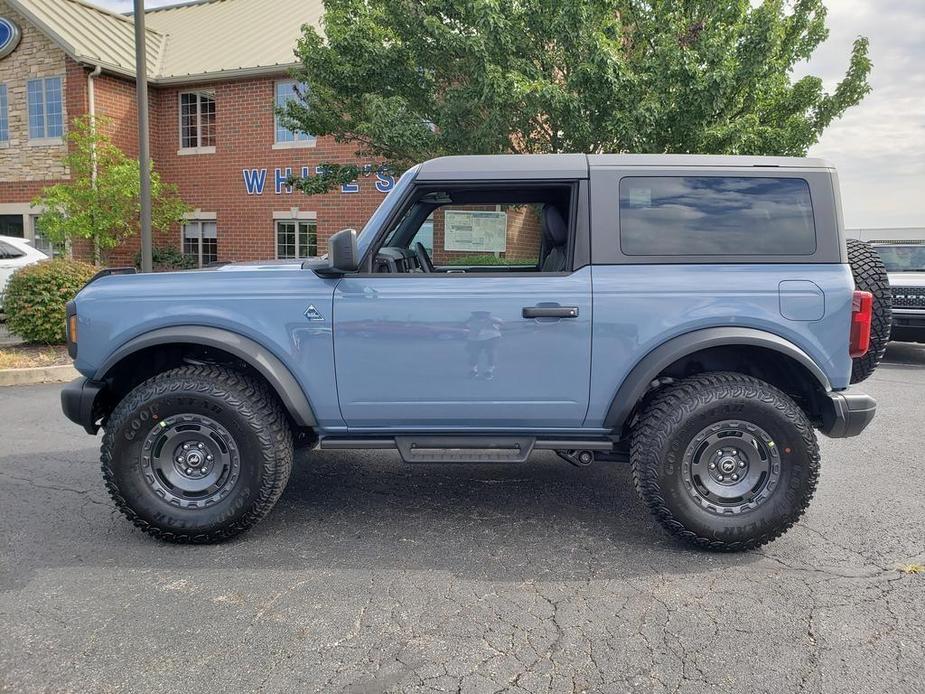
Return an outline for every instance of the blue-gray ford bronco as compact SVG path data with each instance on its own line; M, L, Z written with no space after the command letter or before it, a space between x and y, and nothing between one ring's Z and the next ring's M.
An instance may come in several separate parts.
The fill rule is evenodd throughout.
M729 551L753 548L777 538L798 520L815 492L820 464L815 429L831 437L856 436L873 420L875 400L848 388L876 369L890 331L890 295L883 264L867 244L845 239L836 172L823 161L799 158L565 154L561 155L445 157L418 164L403 175L359 234L350 228L330 236L325 257L313 257L315 227L298 221L279 227L277 259L188 272L137 274L103 271L67 307L68 347L82 377L62 390L63 412L93 435L102 427L102 473L115 504L136 526L156 537L173 542L214 542L249 529L269 512L287 484L296 447L327 449L395 449L406 463L524 464L534 450L550 450L578 467L598 461L629 461L640 498L669 532L702 548Z

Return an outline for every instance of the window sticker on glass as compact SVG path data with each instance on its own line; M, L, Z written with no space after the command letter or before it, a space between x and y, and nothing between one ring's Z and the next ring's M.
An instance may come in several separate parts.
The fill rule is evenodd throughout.
M445 218L444 251L506 252L507 214L503 211L470 211L446 210Z

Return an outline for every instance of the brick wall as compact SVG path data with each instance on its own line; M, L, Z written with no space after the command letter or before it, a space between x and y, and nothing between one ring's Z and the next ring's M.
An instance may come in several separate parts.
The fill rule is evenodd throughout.
M312 173L323 162L349 163L355 161L354 148L324 137L312 147L274 149L275 133L274 104L275 78L263 78L177 87L154 87L149 90L152 158L163 180L176 184L182 198L192 207L216 218L219 260L228 261L275 258L276 250L274 213L283 214L297 207L299 217L316 216L319 254L326 252L326 239L343 227L361 228L386 194L376 189L377 176L361 177L358 182L359 192L349 193L338 191L319 196L307 196L276 185L276 172L300 174L304 166ZM200 90L214 93L216 105L216 152L207 154L180 154L179 101L181 92ZM101 77L96 90L97 112L115 119L114 141L128 153L137 154L134 83ZM137 237L113 253L112 263L130 262L138 248ZM243 170L266 176L262 192L247 193ZM180 247L180 231L178 227L155 237L155 244Z

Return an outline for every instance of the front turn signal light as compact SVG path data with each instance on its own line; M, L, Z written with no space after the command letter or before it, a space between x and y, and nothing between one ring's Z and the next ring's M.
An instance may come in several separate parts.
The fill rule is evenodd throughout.
M68 340L76 345L78 340L78 324L77 315L71 315L68 319L68 323L67 327L68 333Z
M69 355L72 359L76 359L78 335L78 318L75 301L72 300L67 303L66 308L66 325L65 323L67 350Z

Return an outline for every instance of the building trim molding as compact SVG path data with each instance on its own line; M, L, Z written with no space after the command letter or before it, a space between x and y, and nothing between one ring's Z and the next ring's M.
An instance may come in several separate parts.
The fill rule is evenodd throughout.
M296 206L285 211L273 211L273 221L313 221L317 219L317 211L301 210Z

